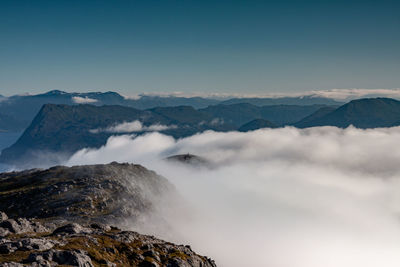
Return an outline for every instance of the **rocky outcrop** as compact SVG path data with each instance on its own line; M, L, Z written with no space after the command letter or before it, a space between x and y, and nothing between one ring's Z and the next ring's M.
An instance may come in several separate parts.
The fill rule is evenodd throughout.
M134 229L144 222L148 228L154 223L155 227L163 227L163 219L160 211L172 206L176 207L182 201L174 186L163 177L139 165L129 164L113 163L108 164L67 167L59 166L44 170L35 169L20 172L0 173L0 209L7 213L0 212L0 267L39 266L80 266L84 267L101 266L130 266L215 267L215 262L193 252L189 246L177 245L132 231L123 231L118 228ZM124 221L129 221L129 227L124 228Z
M191 165L191 166L204 167L212 167L213 164L208 160L202 157L195 155L187 153L188 154L180 154L167 157L167 158L164 159L171 162L174 162Z
M82 225L75 223L60 224L56 222L46 226L36 219L15 218L15 222L25 222L15 229L8 223L2 224L10 221L5 214L1 213L3 220L0 227L0 260L0 266L6 267L33 266L78 266L83 267L106 266L143 266L196 267L216 267L214 261L206 257L196 254L189 246L177 245L149 236L130 231L123 231L115 227L97 223Z
M104 223L120 224L123 219L128 219L130 223L139 223L144 220L157 209L161 209L179 196L174 187L167 179L139 165L129 164L120 164L115 162L110 164L67 167L59 166L44 170L35 169L26 171L0 174L0 209L6 212L10 217L14 218L23 216L51 220L55 219L72 220L83 223L99 222ZM14 232L18 232L18 228L25 223L12 220L3 222L9 224Z

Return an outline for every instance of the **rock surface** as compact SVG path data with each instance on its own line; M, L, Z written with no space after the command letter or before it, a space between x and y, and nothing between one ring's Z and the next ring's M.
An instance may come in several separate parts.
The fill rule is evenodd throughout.
M21 228L18 233L0 231L0 267L36 266L78 266L83 267L106 266L158 266L181 267L216 267L215 262L207 257L201 256L192 251L189 246L177 245L149 236L130 231L123 231L115 227L100 224L82 225L75 223L70 223L63 225L52 224L52 229L46 227L34 219L17 218L16 222L24 221L25 228Z
M44 170L33 169L28 171L5 173L0 174L0 210L4 211L12 218L25 216L46 219L63 219L86 223L96 222L116 224L117 220L120 224L122 218L129 219L130 223L142 221L159 206L168 205L168 201L179 195L172 184L165 178L139 165L114 163L107 164L68 167L59 166ZM4 215L0 215L0 224L7 224L8 231L15 233L19 232L25 221L8 220Z
M0 174L0 267L39 266L80 266L84 267L101 266L127 266L212 267L216 266L213 261L192 251L189 246L177 245L149 236L130 231L123 231L109 224L124 228L124 220L129 221L129 227L143 222L148 226L154 224L162 228L163 218L153 214L163 214L157 211L172 205L178 205L181 200L174 186L163 177L139 165L114 163L109 164L67 167L59 166L44 170L35 169L25 171Z
M193 166L202 167L212 167L212 162L211 162L205 158L195 155L191 154L187 153L189 154L181 154L170 156L164 159L172 162L176 162L186 164Z

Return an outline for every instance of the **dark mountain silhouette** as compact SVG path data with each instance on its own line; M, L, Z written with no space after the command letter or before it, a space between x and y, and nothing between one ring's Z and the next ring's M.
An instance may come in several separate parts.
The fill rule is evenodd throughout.
M84 145L91 147L98 147L105 143L109 134L100 132L96 134L89 132L94 127L107 127L115 123L122 122L127 119L135 120L141 117L144 112L136 109L118 106L106 106L100 107L89 105L70 106L66 105L58 105L48 104L43 107L34 119L31 124L24 132L17 142L9 148L3 150L0 159L5 162L18 162L22 163L30 158L34 162L38 155L34 155L38 151L45 153L57 152L61 154L65 153L68 155L79 149ZM59 159L52 158L50 154L46 157L49 164L56 163ZM43 157L40 161L44 160Z
M277 106L264 106L260 108L261 115L259 118L265 119L278 126L283 126L291 124L300 120L305 117L310 115L325 105L307 105L303 106L295 105L279 105Z
M294 124L294 126L301 128L304 128L304 125L306 125L313 121L317 120L330 113L337 109L337 106L327 106L319 109L315 112L299 121Z
M317 114L312 115L311 118L307 118L294 124L299 127L328 126L335 126L343 128L353 125L358 128L367 128L388 127L400 125L400 101L388 98L370 98L364 99L354 100L328 113L321 116Z

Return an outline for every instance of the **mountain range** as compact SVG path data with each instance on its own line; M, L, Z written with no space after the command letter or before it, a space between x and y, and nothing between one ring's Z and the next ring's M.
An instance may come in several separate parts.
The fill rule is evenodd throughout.
M388 98L371 98L354 100L340 106L332 105L273 105L259 106L247 103L227 104L216 104L201 108L196 108L192 106L174 106L154 107L147 109L140 109L119 105L103 105L99 103L108 102L117 103L125 98L115 93L96 93L80 94L79 98L90 98L99 101L88 104L76 104L72 105L58 104L44 104L17 141L9 147L4 149L0 156L0 162L21 167L38 166L47 166L58 163L80 149L85 148L97 148L105 144L108 138L113 135L126 134L134 134L138 135L153 131L157 131L178 138L184 137L208 130L221 131L249 131L267 127L271 128L287 126L302 128L318 126L334 126L343 128L352 125L359 128L365 128L388 127L400 125L400 101ZM46 94L49 99L54 95L58 99L71 99L71 94L58 91L53 91ZM44 95L31 97L42 99Z
M0 97L0 131L20 131L28 127L33 118L44 104L64 104L69 105L86 104L90 104L99 106L104 105L118 105L132 107L138 109L148 109L158 107L191 106L196 109L205 108L211 105L224 104L228 105L242 103L249 103L257 106L289 104L292 105L338 105L342 104L331 99L311 96L305 97L258 98L237 98L221 100L204 97L153 96L149 95L142 95L136 98L131 98L125 97L115 92L69 93L57 90L53 90L46 93L33 95L16 95L8 97Z
M313 96L300 96L298 97L284 97L264 98L260 97L254 98L234 98L222 101L220 104L226 104L226 105L242 103L247 103L252 104L257 106L276 105L340 105L344 102L340 102L333 99L321 97Z
M249 104L217 105L208 107L204 109L196 109L190 106L160 107L144 110L114 105L98 106L86 104L76 105L66 105L46 104L41 109L32 122L17 141L10 147L3 150L0 156L0 161L10 164L22 165L28 161L32 166L39 166L56 164L62 157L66 158L78 150L87 147L99 147L105 144L108 138L112 135L131 133L138 134L143 134L153 129L176 138L186 137L205 130L224 131L236 130L245 123L258 118L265 119L270 119L272 123L280 126L295 122L302 118L311 114L324 106L318 105L304 106L284 105L259 107Z
M334 126L344 128L352 125L358 128L366 128L389 127L400 125L400 101L388 98L369 98L365 99L362 99L350 101L349 103L343 105L336 109L332 109L331 107L326 107L322 108L313 114L294 124L297 127L304 128L318 126Z

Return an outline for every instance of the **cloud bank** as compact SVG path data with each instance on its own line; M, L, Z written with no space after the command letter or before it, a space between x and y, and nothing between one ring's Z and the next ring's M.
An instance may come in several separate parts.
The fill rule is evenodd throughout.
M382 89L347 88L341 89L313 90L311 91L280 93L245 93L247 94L239 93L220 93L216 92L212 93L196 92L191 93L183 92L164 92L144 93L128 96L123 96L127 99L132 99L137 100L144 96L173 97L201 97L214 99L225 100L232 98L271 98L294 97L321 97L333 99L340 101L349 101L355 99L369 97L386 97L400 99L400 88Z
M99 101L97 99L93 99L88 97L85 97L73 96L72 99L73 102L77 104L86 104L95 103Z
M166 126L168 125L154 124L149 126L145 126L138 120L137 120L130 122L126 122L105 128L93 129L90 130L91 133L98 133L102 132L115 133L123 133L142 132L154 132L177 128L177 126L176 125L172 125Z
M400 127L365 130L350 128L319 127L307 129L286 128L264 129L245 133L233 132L227 133L207 132L179 140L157 133L134 137L129 135L110 137L106 145L96 150L83 149L72 156L67 164L107 163L111 161L132 162L139 163L167 177L182 194L190 208L179 217L179 211L165 216L171 227L170 232L153 230L149 233L180 243L190 244L196 251L214 258L219 266L226 267L252 266L257 267L271 266L278 267L374 267L379 266L392 267L400 265L400 255L398 251L400 244L400 153L396 148L400 139ZM167 156L179 153L192 153L206 158L215 163L216 168L197 168L161 160Z
M332 98L338 100L351 100L360 98L371 97L379 97L400 98L400 89L360 89L353 88L349 89L334 89L326 90L310 91L310 95L328 98Z

